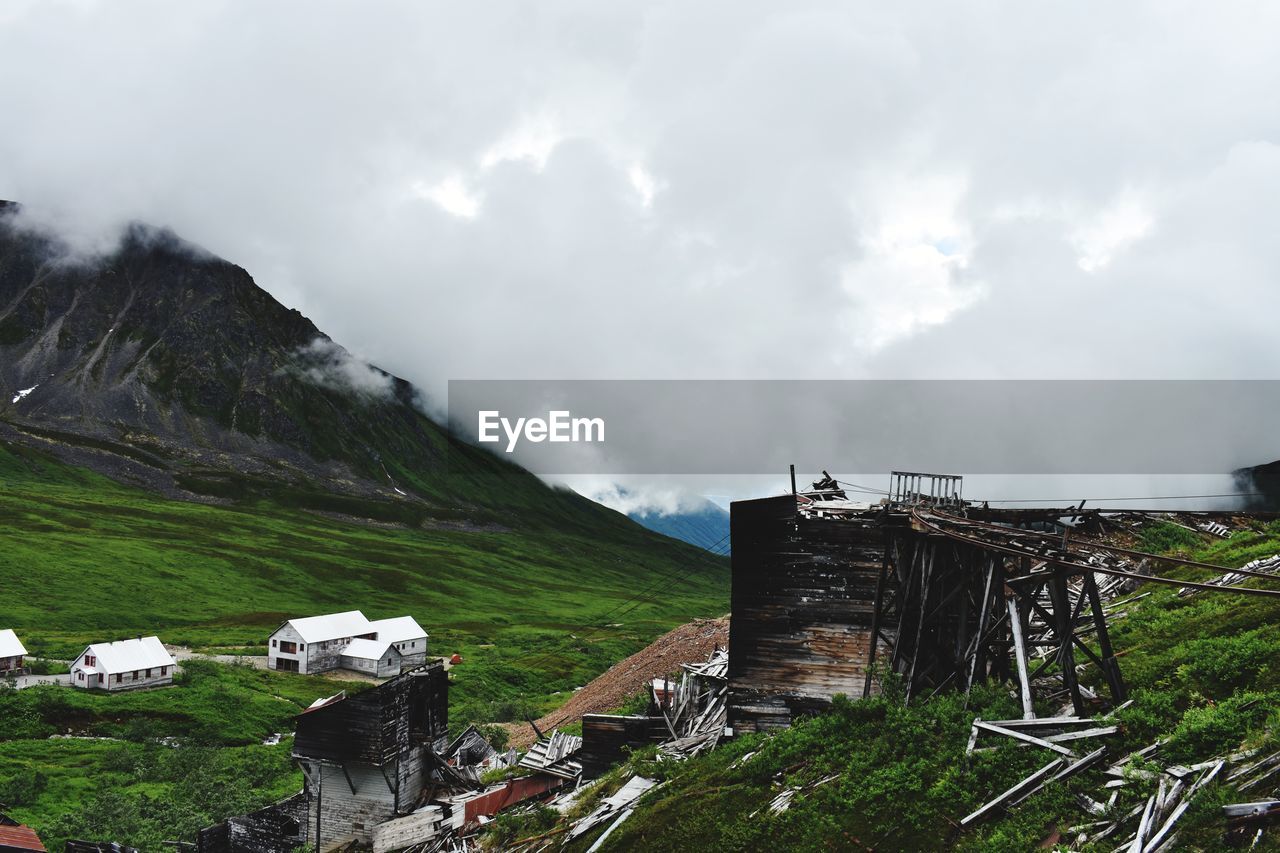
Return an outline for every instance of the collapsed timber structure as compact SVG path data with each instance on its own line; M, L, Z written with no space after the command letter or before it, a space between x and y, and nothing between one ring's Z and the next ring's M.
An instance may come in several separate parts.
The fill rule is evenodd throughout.
M1113 597L1140 581L1277 597L1280 591L1241 587L1240 580L1271 574L1246 568L1211 582L1181 581L1152 574L1149 566L1159 563L1223 572L1221 567L1140 552L1107 543L1107 534L1122 530L1128 518L1156 513L1086 510L1080 507L998 510L964 501L960 476L895 472L886 496L873 504L851 500L828 474L809 491L731 504L733 590L728 671L728 728L734 734L785 728L797 717L822 710L838 694L864 698L878 690L885 674L900 680L906 699L993 680L1017 684L1026 716L1033 716L1032 683L1052 678L1077 715L1125 702L1127 691L1106 627ZM1232 513L1182 512L1177 514L1203 532L1223 536ZM1103 696L1078 682L1077 663L1092 662L1102 672Z

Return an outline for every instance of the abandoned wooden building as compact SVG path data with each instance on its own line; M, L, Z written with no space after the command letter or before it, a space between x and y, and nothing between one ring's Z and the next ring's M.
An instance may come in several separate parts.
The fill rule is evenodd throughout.
M836 694L862 696L866 683L876 587L885 554L886 531L876 517L833 518L838 500L815 500L786 495L731 504L732 580L728 681L728 725L734 734L788 727L795 716L822 710Z
M404 673L372 689L350 696L341 695L318 702L298 717L293 753L305 775L307 796L312 805L312 843L326 844L347 838L370 845L374 827L418 808L437 754L448 745L448 683L443 661L435 661Z
M1081 645L1076 629L1093 630L1102 647L1098 659L1113 700L1123 700L1125 690L1109 644L1093 577L1094 571L1124 572L1105 568L1096 554L1077 552L1048 555L1054 537L1014 543L988 542L975 532L991 528L1012 533L1029 524L1052 530L1070 510L999 511L967 503L961 498L962 478L953 475L894 472L887 495L874 503L851 501L829 475L810 491L731 504L732 604L727 725L733 734L783 728L798 716L821 711L838 693L857 699L877 692L881 670L903 680L906 696L1026 673L1026 659L1016 641L1038 623L1041 647L1057 651L1041 661L1037 673L1059 662L1066 691L1081 714L1086 700L1074 675L1073 647Z
M397 676L403 669L422 665L426 660L428 635L410 615L379 620L368 620L360 610L339 613L292 619L285 622L272 633L269 643L269 667L276 670L301 673L319 673L341 668L381 677Z
M175 661L157 637L152 636L112 642L91 644L83 650L71 665L71 685L78 688L114 691L161 686L172 683L174 677Z
M27 651L15 633L12 629L0 629L0 676L21 674L24 670Z

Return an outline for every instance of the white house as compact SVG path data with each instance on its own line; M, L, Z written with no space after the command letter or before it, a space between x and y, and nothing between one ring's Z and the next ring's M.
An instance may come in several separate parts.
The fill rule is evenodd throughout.
M371 624L375 629L378 640L392 643L401 656L403 667L419 666L426 661L428 635L411 615L373 621Z
M342 652L340 664L342 668L381 677L392 677L400 674L403 663L403 658L395 644L385 640L353 639Z
M173 683L175 661L157 637L151 636L108 643L90 644L71 665L71 684L75 687L88 689L93 688L111 691L158 686Z
M17 637L15 632L11 629L2 629L0 633L0 675L18 674L24 670L24 657L28 652Z
M268 652L270 669L302 673L317 673L343 668L380 676L397 675L403 666L416 666L426 661L427 633L409 616L370 621L358 610L287 620L271 634Z

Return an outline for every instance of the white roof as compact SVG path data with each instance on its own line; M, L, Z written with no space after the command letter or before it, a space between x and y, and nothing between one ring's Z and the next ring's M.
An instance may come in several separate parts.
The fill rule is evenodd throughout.
M9 657L22 655L26 655L27 651L17 637L15 633L12 629L0 629L0 657Z
M411 615L386 619L377 620L370 623L371 627L377 631L378 639L395 643L410 640L425 639L428 635Z
M383 640L354 639L342 651L343 656L351 657L369 660L380 660L392 645L392 641Z
M109 643L91 644L85 651L95 656L98 669L108 674L112 674L165 666L174 666L175 662L156 636L124 640Z
M355 610L338 613L292 619L285 623L292 626L302 638L303 642L312 643L351 637L363 634L373 633L375 629L360 610Z

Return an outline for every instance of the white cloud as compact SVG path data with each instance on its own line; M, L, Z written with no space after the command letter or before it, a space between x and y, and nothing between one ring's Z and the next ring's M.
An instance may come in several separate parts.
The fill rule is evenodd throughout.
M393 393L393 379L386 373L353 356L345 349L331 340L316 337L309 345L300 349L295 355L297 361L296 368L307 380L318 385L342 391L354 391L374 399L390 400Z
M564 138L556 123L549 115L539 115L532 118L523 119L517 126L487 149L480 158L481 167L487 169L506 161L523 161L528 163L537 171L541 171L555 148Z
M163 225L239 264L337 340L440 396L446 378L995 376L1272 377L1280 368L1269 319L1280 313L1280 253L1270 227L1280 213L1280 111L1262 109L1280 84L1279 5L1169 10L1155 0L1034 7L1012 1L920 7L865 2L585 4L555 0L503 12L461 4L271 4L254 7L250 27L240 5L86 1L13 4L0 13L0 197L18 199L92 242L131 218Z
M1078 266L1087 273L1095 273L1107 266L1115 255L1149 234L1154 226L1154 220L1147 208L1133 192L1126 191L1072 232L1069 239L1078 254Z
M479 212L481 205L481 197L471 190L459 175L451 175L435 185L427 185L422 182L415 182L413 189L420 196L434 202L447 212L456 217L467 219L474 218Z
M633 163L628 171L628 177L632 186L639 198L641 205L645 208L651 207L655 196L663 185L657 180L640 163Z
M960 209L965 193L965 182L955 177L903 177L892 179L878 177L856 204L870 209L872 221L863 227L863 253L842 270L842 286L853 302L844 315L844 327L862 351L876 351L891 343L947 321L956 312L967 308L982 296L982 285L964 278L973 241L969 226L961 218Z

